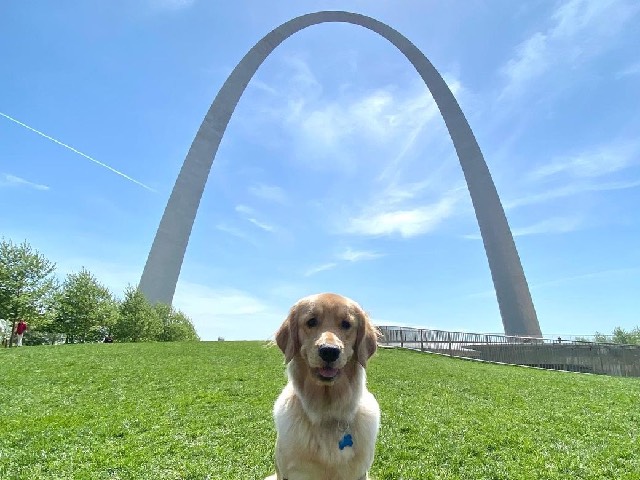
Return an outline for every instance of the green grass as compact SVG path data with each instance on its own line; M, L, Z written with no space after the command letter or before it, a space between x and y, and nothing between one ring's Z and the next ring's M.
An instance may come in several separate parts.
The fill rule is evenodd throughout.
M1 349L0 356L1 379L0 398L0 479L262 479L273 470L272 456L275 434L271 417L272 404L285 382L281 352L258 343L246 342L87 345ZM563 373L478 363L400 350L381 350L370 362L369 386L381 405L383 416L372 475L376 480L425 479L617 479L640 479L640 380Z

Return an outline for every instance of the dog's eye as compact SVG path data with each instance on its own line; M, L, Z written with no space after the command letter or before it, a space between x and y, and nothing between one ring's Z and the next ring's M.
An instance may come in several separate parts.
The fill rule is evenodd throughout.
M346 320L343 320L341 323L341 327L346 330L350 329L351 327L351 323Z
M318 321L315 317L311 317L313 318L308 319L306 323L307 327L312 328L318 325Z

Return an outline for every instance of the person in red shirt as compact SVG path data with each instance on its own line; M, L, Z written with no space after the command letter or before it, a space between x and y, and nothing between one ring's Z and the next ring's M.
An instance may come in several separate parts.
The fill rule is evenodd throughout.
M21 319L18 323L16 328L17 346L22 346L22 342L24 334L28 327L27 323L23 320Z

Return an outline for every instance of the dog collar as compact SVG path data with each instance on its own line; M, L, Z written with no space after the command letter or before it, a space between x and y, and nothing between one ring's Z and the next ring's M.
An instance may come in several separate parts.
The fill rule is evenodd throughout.
M347 447L353 447L353 439L351 434L345 434L342 438L338 443L339 449L342 450Z

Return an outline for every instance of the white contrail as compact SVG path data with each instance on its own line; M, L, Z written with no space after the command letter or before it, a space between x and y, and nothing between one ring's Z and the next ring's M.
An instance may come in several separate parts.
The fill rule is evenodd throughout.
M104 163L103 163L92 157L60 141L36 129L31 127L4 113L0 112L0 115L17 124L57 144L62 146L83 157L103 167L148 190L156 192L154 189L137 180L136 180Z

